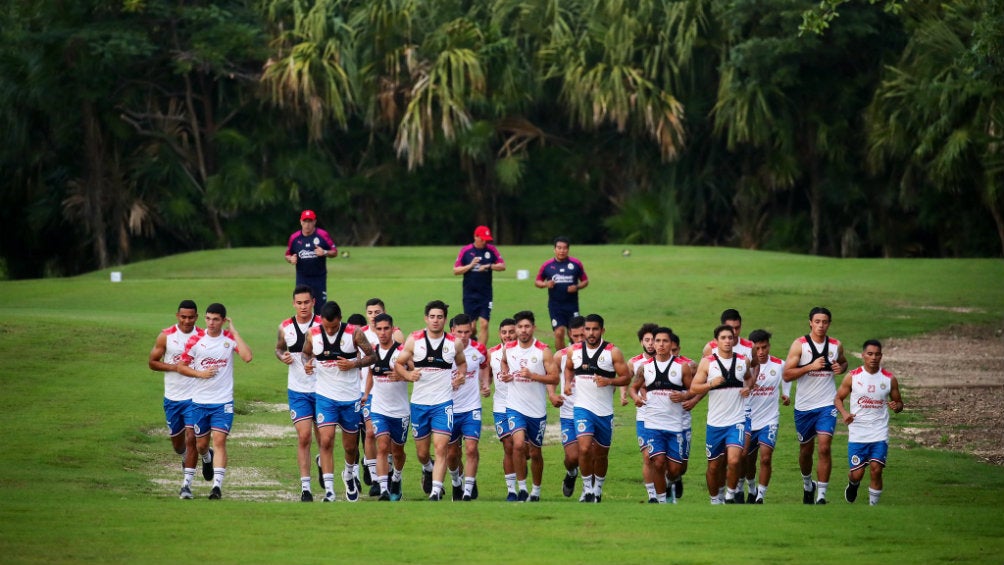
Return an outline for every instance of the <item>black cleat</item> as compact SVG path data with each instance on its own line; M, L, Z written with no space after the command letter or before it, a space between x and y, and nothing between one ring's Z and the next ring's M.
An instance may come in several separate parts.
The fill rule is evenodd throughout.
M220 487L216 487L214 486L208 496L209 500L221 500L222 494Z
M737 502L735 498L725 498L724 500L724 504L734 504Z
M595 501L595 497L593 493L584 493L580 498L580 502L590 503L594 503Z
M682 478L676 480L673 484L674 494L676 499L680 499L683 495L684 489Z
M600 495L595 495L594 503L601 503L602 499L602 494L598 494Z
M477 500L478 498L478 488L476 480L475 481L472 486L471 499L473 500Z
M397 481L391 480L389 485L390 497L390 501L397 501L401 500L402 494L402 481Z
M391 500L389 491L383 491L379 493L378 501L389 501Z
M209 448L209 455L210 457L207 463L204 459L202 462L202 473L204 480L209 481L213 480L214 470L213 466L214 454L214 450L211 448Z
M575 484L577 475L569 475L566 471L566 475L562 482L562 494L566 497L571 497L574 491Z
M811 490L807 491L803 490L803 504L810 505L814 503L815 495L817 489L815 480L813 481Z
M369 496L372 497L380 496L381 492L381 488L379 482L373 482L370 486L369 492Z
M461 500L464 501L468 501L468 502L473 500L472 495L468 494L464 494Z
M452 501L459 501L463 499L464 493L464 489L463 485L453 485L452 488Z
M526 502L529 497L529 496L528 492L524 490L520 490L518 493L517 500L520 502Z
M746 503L746 499L741 491L735 493L734 503L738 504L744 504Z
M751 504L756 503L757 497L753 492L751 492L747 494L746 503Z
M194 498L192 492L189 486L182 486L179 493L179 498L185 500Z
M422 485L423 491L427 494L431 494L432 490L432 471L427 471L423 469L422 472Z
M441 499L441 494L437 492L438 493L433 493L429 495L429 501L440 501Z
M376 483L371 476L368 465L363 465L363 482L368 486ZM379 489L379 484L378 487Z
M845 489L844 494L845 499L848 503L852 503L856 500L860 484L855 484L849 483Z
M647 502L651 504L657 504L658 502L657 498L649 498Z
M540 502L540 498L539 495L530 495L527 500L529 502Z
M301 496L300 501L303 502L313 502L313 496L310 490L305 490L301 492Z
M318 454L315 458L315 463L317 468L319 484L324 489L324 484L323 471L321 466L320 455Z
M827 502L825 498L821 498L815 501L816 506L817 505L823 505L827 504Z
M761 497L757 497L755 500L754 504L764 504L764 498Z

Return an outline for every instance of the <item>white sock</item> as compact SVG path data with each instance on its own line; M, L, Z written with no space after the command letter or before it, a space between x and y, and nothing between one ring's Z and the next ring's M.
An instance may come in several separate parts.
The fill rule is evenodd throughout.
M824 482L817 482L817 500L825 499L828 483Z
M594 476L594 492L597 496L601 496L603 487L605 480L605 476Z
M757 498L764 499L769 486L761 484L757 486Z
M869 487L869 505L878 505L882 490L876 490Z
M726 492L724 498L726 500L734 500L737 492L736 490L727 487Z
M665 493L656 493L655 497L659 503L666 503L667 501L667 494Z
M517 482L518 490L522 492L527 490L526 487L526 480L517 480Z
M376 471L376 459L365 459L365 457L363 462L365 466L369 471L371 478L376 476L377 472Z
M455 487L461 485L462 481L460 476L460 472L459 468L455 469L448 469L451 479L451 485Z
M654 483L645 483L645 488L649 499L657 498L657 495Z
M746 478L742 477L738 480L736 492L741 493L745 493Z
M402 471L395 468L394 470L393 468L392 480L395 482L400 482L402 479Z
M803 490L807 492L812 492L812 480L811 475L802 475L803 485Z
M222 489L223 483L225 477L226 469L221 467L214 468L214 472L213 487L218 487Z
M530 494L531 496L535 496L539 497L541 489L540 485L533 484Z
M577 477L579 473L579 471L578 467L574 467L574 468L570 470L566 470L566 474L569 476L573 477Z
M423 464L422 467L423 471L432 472L434 468L434 466L432 461L430 458L430 460Z
M431 494L439 494L441 495L443 491L443 483L439 481L433 481L432 485L433 485Z
M184 468L183 473L183 486L190 487L193 479L196 472L196 468Z
M300 477L301 483L301 491L311 491L311 476L305 477Z
M508 492L512 493L516 493L516 484L517 480L516 478L516 474L512 473L512 474L505 474L505 480Z
M583 494L593 493L593 475L582 475L582 482Z
M324 487L326 493L330 494L334 492L334 473L326 473L322 475Z
M388 479L387 475L376 476L377 481L379 485L381 493L388 491Z
M464 494L469 496L473 495L473 489L475 482L475 477L464 477Z

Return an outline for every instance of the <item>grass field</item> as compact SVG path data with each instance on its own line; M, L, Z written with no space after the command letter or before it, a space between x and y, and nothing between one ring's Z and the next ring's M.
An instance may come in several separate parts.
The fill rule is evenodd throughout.
M841 501L846 472L846 426L838 426L828 507L802 506L791 409L784 407L771 487L764 506L710 507L704 487L704 404L695 411L693 452L684 497L677 506L645 505L631 407L618 408L603 506L577 504L560 496L561 458L557 441L545 448L544 501L538 505L505 503L499 447L489 427L483 434L479 501L469 505L423 501L413 451L405 471L405 500L397 504L299 504L293 433L285 408L286 369L272 356L277 323L291 315L292 268L281 261L281 247L192 253L122 267L122 283L110 283L108 270L69 279L0 282L0 387L0 424L4 433L0 471L0 561L7 563L94 562L166 563L170 562L243 563L309 562L424 563L449 559L464 563L634 563L654 561L681 563L988 563L1004 561L1004 525L999 511L1004 492L1004 470L963 455L919 449L903 441L892 441L881 506ZM605 315L609 339L633 355L639 347L633 333L643 321L666 323L682 336L684 354L697 358L724 308L737 307L744 314L744 334L760 326L774 332L774 354L782 356L793 339L807 331L807 310L821 304L835 312L830 333L844 342L853 366L862 340L919 334L954 324L999 324L1004 316L1004 263L998 260L845 260L726 249L633 246L628 258L615 246L573 247L592 280L581 296L583 311ZM147 369L146 358L159 329L169 326L181 298L194 298L202 310L209 302L223 301L257 358L236 368L236 415L224 501L207 502L208 484L197 479L194 502L176 499L181 472L163 429L162 376ZM362 311L365 299L379 295L405 331L421 328L421 306L438 297L460 309L460 280L449 271L459 247L352 249L352 258L329 263L329 294L347 312ZM510 268L496 275L495 320L525 308L538 312L540 339L551 342L546 322L546 293L515 277L520 268L534 274L551 250L548 246L502 248ZM910 410L910 374L898 374L908 408L894 422L922 425L921 416Z

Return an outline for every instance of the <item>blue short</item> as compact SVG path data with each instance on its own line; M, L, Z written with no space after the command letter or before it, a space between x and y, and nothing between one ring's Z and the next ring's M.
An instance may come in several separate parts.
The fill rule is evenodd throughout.
M218 404L193 404L193 410L196 418L194 426L196 437L203 437L209 434L211 431L229 434L232 427L234 412L233 402Z
M572 318L579 315L577 304L564 305L566 304L553 305L549 303L548 307L549 315L551 319L552 329L560 327L567 327Z
M650 431L645 426L644 422L636 420L636 433L639 449L641 451L646 451L648 447L650 435Z
M775 449L778 424L766 426L758 430L749 430L749 421L747 421L747 428L746 435L750 440L749 452L752 452L758 449L761 444L772 449Z
M186 427L193 427L195 424L196 414L193 410L194 405L191 400L172 401L165 397L163 403L167 426L169 430L170 437L174 437L183 433Z
M458 413L454 413L454 420L450 443L458 442L461 438L468 439L472 439L476 441L480 439L482 423L482 409Z
M512 429L509 425L509 421L505 413L497 412L493 412L493 418L498 439L501 440L512 435Z
M337 425L341 427L343 433L357 433L361 424L361 399L353 401L336 401L319 394L316 394L316 420L318 428L328 427Z
M411 425L415 439L423 439L431 433L437 433L452 436L453 424L453 402L450 400L440 404L432 405L411 404Z
M848 458L849 470L853 471L870 464L873 461L878 463L884 467L886 463L888 451L888 441L877 441L879 442L859 443L848 443Z
M837 409L833 406L824 406L812 410L804 411L794 410L794 417L799 443L807 443L812 441L817 434L832 436L836 427Z
M535 418L526 416L521 413L510 408L506 412L510 427L513 433L522 430L525 432L525 441L536 447L542 447L546 428L546 417Z
M561 439L563 447L577 442L577 435L575 428L574 419L568 418L561 418L560 422Z
M720 427L708 425L706 429L706 452L708 461L713 460L723 455L728 447L736 447L742 450L743 446L745 433L745 422L733 425Z
M613 415L605 416L598 416L586 409L576 406L573 411L575 426L577 437L587 436L591 436L596 443L603 447L609 447L611 444Z
M648 457L652 459L659 455L664 455L670 460L678 463L682 463L686 460L683 456L684 432L677 432L662 430L656 430L648 429L646 436L646 448L648 453Z
M378 437L384 435L388 435L393 443L400 445L404 445L407 439L410 417L396 418L390 417L377 413L371 413L370 420L374 429L374 437Z
M691 449L692 441L692 428L686 428L683 433L683 442L681 452L681 457L684 462L688 461Z
M304 393L291 390L287 390L288 402L291 421L295 424L300 421L309 419L311 420L315 419L316 401L315 393Z
M365 422L371 419L372 401L372 394L367 396L367 399L363 406L363 418Z
M490 318L493 302L490 297L475 296L473 297L464 296L463 301L463 312L475 321L479 318L483 318L490 321Z

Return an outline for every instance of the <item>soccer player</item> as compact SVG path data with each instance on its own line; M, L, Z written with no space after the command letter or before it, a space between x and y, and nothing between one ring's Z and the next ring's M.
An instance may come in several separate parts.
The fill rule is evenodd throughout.
M682 499L684 487L682 478L687 472L692 439L692 418L691 411L702 398L698 395L690 395L687 399L682 401L681 405L684 410L683 423L684 431L681 455L683 460L681 467L680 475L672 484L674 500ZM680 337L676 334L671 332L671 355L677 358L680 363L689 365L691 375L696 374L697 363L681 354Z
M182 457L183 481L179 495L181 499L192 499L191 483L196 471L195 467L198 460L194 430L195 418L191 394L198 382L178 372L178 367L187 341L194 336L204 336L204 330L195 326L198 315L196 303L191 300L181 300L176 313L177 323L160 332L150 353L148 364L151 370L164 372L164 394L163 407L172 445L176 453ZM208 451L202 462L203 477L207 480L212 480L212 451Z
M279 324L277 341L275 352L276 358L287 366L287 393L290 416L297 434L297 462L300 473L302 502L312 502L310 456L312 435L316 435L320 445L320 434L315 431L316 385L316 374L306 374L301 353L311 328L320 325L321 318L313 314L314 300L310 288L305 285L299 285L294 288L293 296L294 316Z
M645 428L643 453L651 460L651 483L646 482L646 488L654 495L649 498L650 503L676 502L672 488L666 488L680 477L684 460L685 431L689 426L689 414L681 404L688 399L693 376L689 360L681 360L672 354L672 331L664 326L652 330L655 357L639 361L630 389L632 397L639 407L646 406L644 424Z
M494 385L493 404L493 418L497 436L503 447L503 457L502 464L507 490L507 501L513 502L518 500L518 495L516 490L517 482L512 446L512 433L506 413L507 390L513 376L502 372L502 360L505 350L505 344L516 339L515 322L512 318L506 318L499 323L499 335L500 343L488 350L489 362ZM525 460L518 462L525 467Z
M733 352L732 347L735 342L735 334L732 327L724 324L717 327L714 334L718 353L702 358L690 388L692 394L708 395L709 401L707 416L706 444L708 461L706 477L712 504L732 504L736 502L737 489L741 466L745 427L745 399L748 395L752 380L748 370L749 360L742 355ZM724 455L727 467L725 485L721 481L720 468L723 464ZM726 492L722 500L722 489Z
M583 343L573 345L564 369L566 378L565 393L570 394L575 389L575 399L574 416L579 454L579 467L583 485L582 502L601 502L603 486L608 466L608 455L612 437L613 405L613 388L630 383L631 375L621 350L602 338L605 331L603 318L597 314L589 314L585 319Z
M636 411L636 434L639 448L642 458L642 468L643 480L649 500L654 500L656 496L652 459L649 455L648 444L645 423L645 414L647 410L647 403L638 401L635 397ZM641 365L653 357L655 353L654 344L654 332L659 326L653 323L645 323L639 329L637 333L642 352L627 361L628 367L632 375L636 374ZM621 395L621 404L626 406L628 390L633 387L633 381L631 386L620 387Z
M534 337L536 327L534 314L530 311L519 311L513 317L516 323L516 340L506 344L502 362L502 372L512 374L512 381L508 384L506 412L512 432L514 464L517 475L518 501L539 502L544 463L541 449L543 445L546 424L547 384L558 384L558 379L552 353L548 346ZM533 485L529 494L526 489L526 468L524 464L528 454L530 459Z
M770 355L770 344L771 334L760 328L750 333L756 364L751 367L753 385L748 398L748 413L746 427L744 458L744 469L749 486L748 503L763 504L772 474L772 457L776 442L779 419L779 400L786 406L790 404L791 383L783 381L784 360ZM756 463L759 457L760 482L755 487ZM743 497L743 486L740 482L738 496Z
M471 339L473 331L473 322L467 314L459 314L451 320L451 332L457 341L458 347L463 349L468 369L465 374L457 373L453 378L454 424L447 454L447 467L451 477L453 500L470 501L477 498L476 479L479 461L479 445L482 423L481 397L487 397L490 393L490 375L485 346ZM461 458L464 462L463 477L461 480ZM461 451L461 440L463 444L463 458Z
M374 430L376 442L376 452L374 476L379 489L379 501L399 501L402 496L402 473L406 458L404 448L407 438L410 419L410 406L408 396L408 383L397 374L394 367L402 346L394 337L395 329L392 317L385 313L379 313L371 320L370 327L378 339L375 346L376 360L368 372L368 386L370 406L370 423ZM389 467L388 456L393 457L393 471L388 482Z
M342 310L336 301L329 301L321 309L321 324L312 328L302 350L307 374L316 373L316 418L320 439L322 478L325 490L324 502L335 502L333 449L336 425L341 427L344 456L344 468L342 475L346 500L353 503L359 499L359 484L356 478L358 463L358 432L361 425L360 368L375 363L376 356L369 342L357 326L342 322Z
M848 429L848 461L849 465L848 484L845 490L845 500L851 504L856 500L859 486L867 466L870 472L869 505L878 504L883 488L882 472L885 466L888 452L888 428L890 407L895 413L900 413L904 407L896 377L881 366L882 346L878 340L869 340L863 343L862 354L863 366L856 368L845 376L837 392L835 405ZM844 401L850 396L850 412L845 408Z
M564 394L565 388L565 376L563 368L573 345L582 342L585 322L585 318L581 316L575 316L569 320L568 333L571 344L554 355L559 378L558 386L552 385L547 385L547 392L552 405L559 408L559 418L566 473L562 483L562 492L565 497L569 497L574 493L575 481L579 473L579 458L577 438L574 420L575 392L573 386L571 394Z
M826 493L832 466L831 451L831 442L836 423L837 411L833 404L836 391L834 376L844 373L848 367L841 342L827 335L832 318L830 311L822 307L814 307L809 312L810 333L795 340L791 346L786 360L783 378L786 382L798 381L794 409L794 417L800 446L799 463L803 481L803 504L826 504ZM818 436L817 482L812 480L813 447Z
M582 264L578 259L569 256L569 239L560 235L554 241L554 257L542 264L535 281L535 287L548 289L548 308L555 339L555 350L564 349L567 324L570 318L579 315L579 292L588 286L589 280Z
M395 363L397 375L414 384L411 401L411 420L416 447L416 456L423 469L423 490L427 492L431 501L442 500L443 482L446 473L447 447L452 434L453 425L452 377L454 366L458 374L466 374L466 358L453 336L445 331L448 312L448 305L438 299L426 304L424 309L426 329L413 332L407 339ZM436 455L434 461L430 460L430 442Z
M316 227L317 218L314 210L302 210L300 218L301 229L294 232L289 237L285 254L286 261L296 267L296 285L306 285L311 288L315 301L314 314L320 314L320 310L327 299L327 277L326 258L337 258L338 250L330 235L324 230Z
M252 361L252 351L237 331L227 313L225 306L214 302L207 307L205 315L206 329L204 334L191 337L186 343L178 371L186 376L205 377L207 372L212 373L209 377L197 382L192 398L198 416L194 428L198 452L203 455L203 462L210 448L211 439L213 452L213 485L208 499L217 500L221 498L227 463L226 441L232 427L234 411L233 392L233 357L236 352L246 364Z
M461 249L453 268L454 275L463 275L463 303L464 313L477 322L477 342L483 344L487 343L490 316L493 305L492 271L503 271L507 268L504 259L493 243L492 233L488 227L481 225L474 229L473 243L467 245Z

